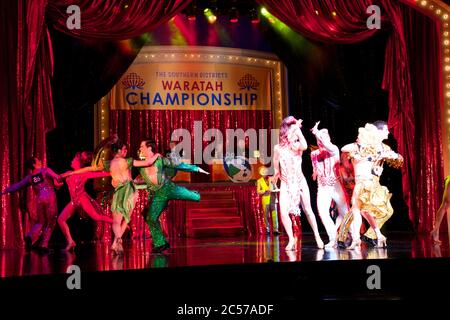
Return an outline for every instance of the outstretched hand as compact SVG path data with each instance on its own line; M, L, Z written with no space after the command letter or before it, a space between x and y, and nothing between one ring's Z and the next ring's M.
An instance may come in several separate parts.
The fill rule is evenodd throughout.
M58 179L57 180L59 181L69 176L70 176L73 171L68 171L64 173L59 175Z
M303 120L301 119L297 119L297 124L301 129L302 125Z
M312 134L316 135L317 134L319 130L318 131L318 126L320 123L320 121L316 122L314 126L311 130Z
M208 175L210 174L210 173L206 171L199 167L198 172Z

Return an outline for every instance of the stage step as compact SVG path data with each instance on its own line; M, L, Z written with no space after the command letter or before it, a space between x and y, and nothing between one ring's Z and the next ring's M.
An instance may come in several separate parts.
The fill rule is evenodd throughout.
M232 216L238 216L239 214L237 207L236 208L234 203L233 206L235 207L219 208L212 207L198 208L187 208L187 211L188 219L191 219L199 217L210 217L227 216L225 217Z
M201 200L197 203L190 203L187 207L187 214L186 233L188 237L215 237L239 235L244 233L244 229L241 223L241 219L234 195L232 191L212 191L210 192L201 193Z
M244 233L242 226L232 226L228 227L223 227L219 228L215 227L205 228L192 228L192 237L214 237L233 236L240 235Z
M214 191L212 192L200 193L201 197L200 203L201 202L205 200L224 200L222 199L234 200L234 195L232 191Z
M236 201L233 199L215 199L207 200L201 199L201 201L199 202L190 202L189 204L189 208L212 208L210 207L217 208L228 208L232 207L236 205Z
M227 217L222 217L213 216L211 217L193 218L191 221L192 228L195 230L195 229L204 228L219 228L221 229L225 227L227 228L232 227L236 227L241 228L241 219L239 216Z

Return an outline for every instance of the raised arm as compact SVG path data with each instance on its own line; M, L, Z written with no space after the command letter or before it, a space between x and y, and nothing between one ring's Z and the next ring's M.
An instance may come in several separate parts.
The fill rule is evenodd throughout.
M335 156L339 156L339 150L336 145L333 144L330 139L324 139L322 132L317 128L320 122L319 120L311 130L312 134L314 134L318 142L320 142L325 149L331 154Z
M53 179L53 183L55 187L59 189L63 184L62 180L61 182L61 177L55 173L52 169L48 168L46 168L46 174L47 174Z
M101 162L100 161L99 166L92 166L86 167L73 171L62 174L61 177L63 178L74 175L80 174L84 174L92 172L99 172L104 170L105 169L103 163Z
M16 183L11 185L4 190L1 194L12 193L24 188L25 187L30 185L31 181L31 176L28 175L20 181Z
M198 172L206 174L210 174L209 173L198 166L190 164L182 163L173 166L176 170L188 172Z
M346 145L341 148L341 152L346 153L348 153L356 150L356 146L355 143L351 143Z
M299 125L300 129L298 131L298 136L300 144L301 145L300 150L302 151L306 150L308 146L307 147L307 142L301 130L301 125Z
M86 176L88 179L92 179L106 177L111 176L111 173L109 172L105 172L101 171L103 172L89 172L82 175Z
M133 166L136 167L148 167L152 165L157 159L157 158L161 156L159 153L155 153L153 156L148 159L142 160L133 160Z
M275 145L274 150L273 160L274 172L273 179L274 183L276 183L280 177L279 159L279 146L277 145Z

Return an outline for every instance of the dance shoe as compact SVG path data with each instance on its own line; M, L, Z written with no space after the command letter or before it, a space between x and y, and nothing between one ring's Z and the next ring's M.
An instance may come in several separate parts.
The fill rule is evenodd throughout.
M383 248L387 246L387 238L385 236L381 236L381 237L377 239L377 243L376 247L381 248Z
M364 235L361 238L364 242L370 246L375 247L377 247L378 244L377 241L378 240L372 239Z
M160 246L155 247L152 249L152 253L162 253L170 248L170 247L169 243L166 243Z
M72 243L68 243L64 250L64 251L69 252L73 252L75 250L76 244L75 242L70 242Z
M349 244L351 245L347 247L347 250L352 250L361 245L361 240L359 239L355 240L353 240L351 244Z
M431 239L432 237L433 244L437 244L439 245L443 242L439 240L439 234L438 230L432 230L430 233Z
M323 249L324 248L324 244L320 237L316 237L315 239L317 246L319 249Z

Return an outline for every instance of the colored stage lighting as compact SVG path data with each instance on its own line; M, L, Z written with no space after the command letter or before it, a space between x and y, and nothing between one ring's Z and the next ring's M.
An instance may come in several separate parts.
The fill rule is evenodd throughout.
M267 17L269 14L268 10L264 7L261 7L260 11L263 16Z
M216 22L217 18L217 16L213 13L217 11L213 11L215 10L209 8L205 8L204 10L204 14L206 17L208 21L208 22L212 24Z
M232 7L229 12L229 21L232 23L237 23L238 21L238 11L236 7Z
M196 20L197 10L197 6L195 5L190 5L186 10L186 15L189 21L194 21Z
M251 9L249 14L250 18L252 24L256 24L260 22L260 20L258 12L256 9Z

